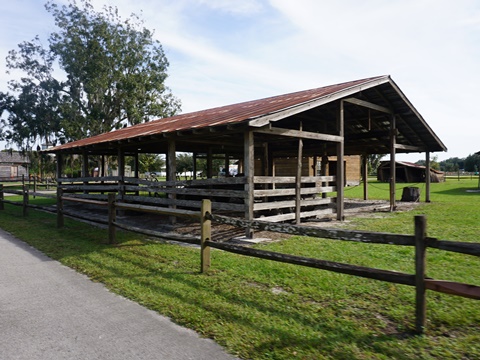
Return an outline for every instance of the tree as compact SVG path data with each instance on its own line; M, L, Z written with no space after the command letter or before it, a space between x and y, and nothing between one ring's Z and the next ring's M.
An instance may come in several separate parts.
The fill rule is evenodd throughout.
M152 154L142 153L138 155L138 160L139 172L141 173L159 171L164 167L165 163L164 159L158 154ZM128 163L133 170L135 167L133 158L129 158Z
M96 12L88 0L70 0L70 4L61 6L49 1L45 6L54 18L58 31L51 34L48 40L48 47L44 48L39 38L19 44L18 49L10 51L7 60L7 69L16 69L27 73L22 79L9 81L9 90L14 93L0 94L0 110L6 110L9 114L3 124L7 129L2 133L5 139L23 148L30 146L40 139L48 143L79 139L157 118L173 116L180 108L180 103L165 85L168 63L160 43L153 39L153 33L144 27L138 16L134 15L125 20L121 19L115 7L105 7L102 12ZM54 68L60 68L63 73L56 74Z
M480 154L470 154L470 155L466 157L465 162L465 168L464 166L465 171L470 172L476 172L480 166Z
M177 174L185 173L185 179L187 179L187 172L193 172L193 158L192 154L188 153L178 153L176 156L176 170Z
M381 154L369 154L368 156L367 154L367 159L368 173L371 174L376 174L378 168L380 164L381 160L385 155Z
M435 155L430 159L430 167L431 169L440 170L441 166L439 162L438 161L438 157L439 156ZM426 166L426 160L419 160L414 163L421 166Z

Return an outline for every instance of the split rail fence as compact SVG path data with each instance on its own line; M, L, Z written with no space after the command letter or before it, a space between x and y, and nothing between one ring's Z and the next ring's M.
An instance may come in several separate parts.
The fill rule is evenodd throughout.
M207 272L211 265L210 252L212 248L247 256L319 269L415 287L416 298L415 313L415 332L423 333L426 322L426 290L430 290L458 296L480 300L480 286L448 281L437 280L426 277L426 249L431 248L480 257L480 244L441 240L426 236L426 216L415 216L415 230L413 235L409 235L330 229L323 229L316 227L282 224L263 221L253 221L213 214L210 200L201 201L201 211L170 208L128 203L118 200L115 193L107 193L107 201L64 196L62 188L57 188L57 225L61 228L64 224L64 215L63 202L70 201L108 207L108 243L116 243L116 229L118 228L160 238L200 245L200 272ZM415 247L415 274L411 274L303 257L263 250L226 243L212 241L211 222L252 229L334 240L350 241L374 244L384 244ZM196 219L201 223L201 238L169 233L163 233L130 226L117 221L116 214L118 210L149 212L167 216ZM5 190L0 184L0 210L4 209L3 203L14 203L3 199ZM24 208L28 207L28 191L23 191L24 199L23 204Z

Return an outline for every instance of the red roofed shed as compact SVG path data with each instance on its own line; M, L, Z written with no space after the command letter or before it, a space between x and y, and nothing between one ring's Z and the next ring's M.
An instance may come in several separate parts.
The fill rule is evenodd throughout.
M136 156L140 153L163 153L167 155L168 171L168 180L175 181L175 152L192 152L196 156L204 156L211 161L212 156L224 156L227 164L229 159L240 159L244 179L226 180L219 189L229 185L242 200L241 207L247 219L253 219L260 210L295 206L295 214L272 217L272 221L290 220L315 215L312 211L306 211L321 203L320 199L311 199L312 203L307 203L307 195L337 191L335 210L338 218L343 220L344 155L390 154L395 162L395 153L424 152L428 160L430 152L447 151L444 145L395 83L389 76L379 76L334 85L173 116L129 127L58 146L48 150L56 154L61 159L62 154L83 154L85 159L92 155L118 155L121 165L125 156ZM322 167L327 164L329 155L337 158L336 176L331 178L302 177L302 158L311 156L323 159ZM283 157L297 157L296 177L287 179L275 177L275 161ZM179 193L185 192L185 184L171 188L170 207ZM255 161L261 161L261 173L255 172ZM216 206L227 208L219 202ZM60 178L62 160L58 174Z

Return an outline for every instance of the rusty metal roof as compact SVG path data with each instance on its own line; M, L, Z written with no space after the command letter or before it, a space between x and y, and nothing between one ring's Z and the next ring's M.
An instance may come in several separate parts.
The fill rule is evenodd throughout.
M354 95L381 105L394 108L395 113L403 114L404 122L399 124L399 128L404 129L399 136L400 140L404 132L406 144L418 145L422 144L430 151L446 151L445 147L389 76L385 75L369 78L266 98L177 115L140 124L61 145L47 150L49 152L78 152L84 149L94 147L98 149L109 147L114 147L121 142L132 141L138 142L143 139L172 134L191 133L201 129L243 124L252 127L264 126L270 122L281 120L296 114L302 113L326 104L331 106L334 101ZM362 109L350 109L352 116L366 116ZM355 136L357 124L345 133L346 142L350 135ZM372 153L381 153L381 149L372 149ZM357 145L361 143L358 136L355 139ZM368 139L363 142L368 145Z
M172 132L245 122L252 119L258 118L264 115L270 114L317 99L326 97L346 89L360 86L385 77L374 77L366 79L354 81L308 90L260 99L188 113L182 114L167 118L160 119L124 128L114 131L94 136L62 145L49 149L49 151L53 152L76 147L81 147L89 145L128 139L132 138Z

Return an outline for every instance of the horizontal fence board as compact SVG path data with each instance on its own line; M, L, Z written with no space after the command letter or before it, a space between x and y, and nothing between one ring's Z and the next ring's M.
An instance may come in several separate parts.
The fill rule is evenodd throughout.
M29 192L29 196L43 197L46 198L56 198L56 195L54 194L49 194L38 192Z
M91 199L86 199L78 197L68 197L62 196L62 199L65 201L77 202L82 203L95 205L102 206L108 206L108 202L104 201L95 200Z
M245 184L247 180L245 177L227 177L211 179L180 180L172 181L154 181L142 179L138 179L129 177L124 179L125 183L140 184L146 185L171 186L182 186L186 187L193 186L205 186L226 185Z
M438 292L470 298L480 300L480 287L478 286L461 283L440 280L426 279L425 281L425 285L427 289Z
M118 191L119 186L117 185L101 184L95 185L62 185L61 188L65 191L101 191L106 192L111 191L113 192Z
M136 202L148 204L174 205L191 208L200 209L202 201L190 200L184 200L153 197L139 196L127 195L123 197L125 201ZM216 210L237 211L245 211L245 204L238 204L222 202L214 201L212 204L212 209Z
M17 206L23 206L23 201L15 201L7 200L3 199L2 202L5 203Z
M254 190L254 196L257 197L280 196L292 196L296 194L296 189L293 188L289 189L274 189L258 190ZM337 187L315 187L313 188L301 188L301 195L310 195L335 191Z
M255 249L231 244L206 241L206 245L211 247L238 254L270 260L279 262L292 264L331 271L351 275L389 282L407 285L414 286L414 275L391 271L371 268L329 261L315 259L292 255L283 254L269 251Z
M280 184L280 183L287 184L296 184L296 176L281 176L277 177L269 176L254 176L254 183L259 184L275 184L273 183ZM307 177L301 177L301 182L304 183L329 182L335 181L335 176L311 176Z
M351 241L367 243L390 244L409 246L414 246L414 235L406 235L386 233L374 233L363 231L336 229L327 229L310 226L299 226L287 224L279 224L257 220L251 221L239 218L229 217L220 215L208 214L208 218L215 222L236 226L242 228L251 228L256 230L277 232L295 235L314 237L330 239Z
M24 192L21 190L9 190L5 188L4 187L3 193L14 194L19 195L23 195Z
M183 209L164 208L144 205L134 204L130 204L117 202L115 205L116 208L120 209L137 211L155 213L163 215L186 217L199 219L200 215L200 211L181 210Z
M108 195L106 194L84 194L80 193L78 194L72 193L68 193L68 197L73 198L89 199L96 200L106 201L108 199ZM117 197L118 199L118 194Z
M116 222L112 223L117 227L126 230L150 236L152 236L168 240L172 240L180 242L192 244L196 245L200 245L200 237L188 236L172 233L164 233L145 229L131 226L123 224Z
M264 210L281 209L279 208L295 207L295 200L288 200L284 201L278 201L258 203L254 203L254 211ZM318 199L306 199L301 201L301 206L315 206L320 205L329 204L333 202L332 198L320 198Z
M210 189L188 188L162 188L164 189L153 191L148 192L156 192L171 193L179 195L184 195L213 197L239 198L243 199L246 193L244 191L236 190L226 190ZM129 191L149 191L142 187L130 186L125 186L125 189Z
M451 241L440 240L433 238L429 238L427 237L426 241L428 247L435 248L442 250L453 252L461 253L476 256L480 256L480 243L455 242Z
M117 176L106 176L104 177L91 177L71 178L57 178L56 180L57 182L62 184L67 183L74 183L93 182L103 182L101 181L108 182L118 182L121 178Z
M262 221L275 222L279 222L283 221L292 220L296 218L296 214L294 213L286 213L288 214L283 214L271 216L261 217ZM334 213L334 209L329 208L331 209L320 209L318 210L301 212L300 215L300 219L305 218L312 217L320 215L326 215Z

